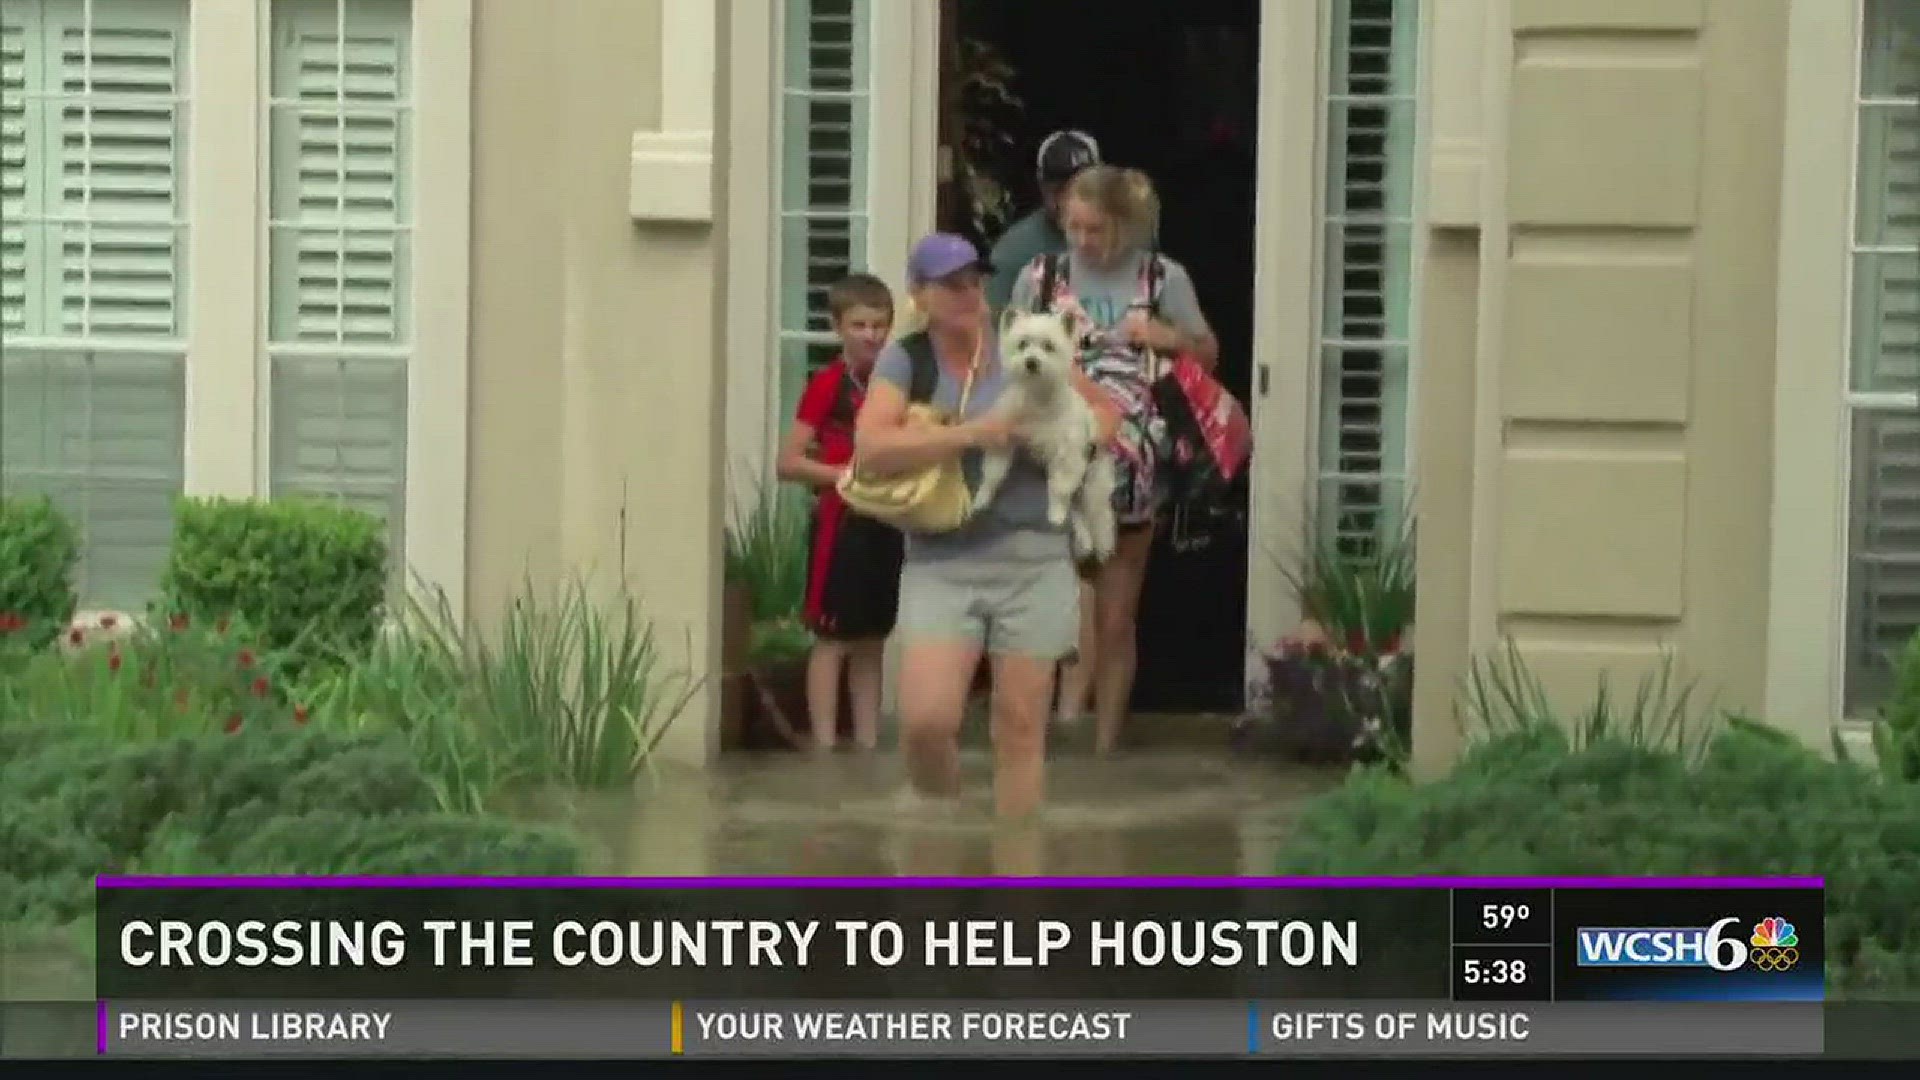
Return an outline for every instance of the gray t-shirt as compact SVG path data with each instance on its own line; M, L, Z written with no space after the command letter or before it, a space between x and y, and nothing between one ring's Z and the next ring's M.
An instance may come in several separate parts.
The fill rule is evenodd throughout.
M1022 450L992 502L976 512L966 525L952 533L906 536L906 559L914 561L961 557L1036 560L1068 557L1069 545L1066 530L1047 521L1047 487L1045 470ZM989 335L982 348L982 363L969 396L964 419L976 418L990 409L1007 385L999 359L997 335ZM879 353L872 377L894 384L904 395L910 393L912 360L896 339ZM957 414L964 380L941 364L932 404L952 415ZM963 470L970 488L978 487L981 453L967 450L962 456Z
M1110 267L1090 267L1069 253L1065 264L1066 276L1058 291L1070 290L1095 327L1096 336L1110 339L1095 343L1103 349L1125 346L1115 330L1131 306L1144 298L1142 275L1148 253L1142 251ZM1199 304L1191 277L1180 263L1162 254L1163 275L1159 288L1159 317L1189 335L1208 333L1208 326ZM1034 306L1039 282L1031 267L1023 271L1012 293L1010 304L1019 310L1030 310Z
M1043 207L1033 211L1013 223L993 246L990 256L994 271L988 283L987 293L991 308L996 315L1007 307L1018 277L1026 266L1041 255L1063 253L1068 249L1066 237Z

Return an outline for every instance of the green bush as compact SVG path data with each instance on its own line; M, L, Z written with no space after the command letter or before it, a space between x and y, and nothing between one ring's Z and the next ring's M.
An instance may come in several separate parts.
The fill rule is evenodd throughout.
M490 633L455 616L443 594L423 589L432 599L411 599L397 631L364 659L314 687L306 701L317 720L359 730L395 731L416 751L449 809L475 809L509 783L567 783L592 787L628 782L641 771L671 724L685 711L700 683L685 667L673 664L637 598L619 591L603 599L577 577L550 594L527 584L509 605L502 627Z
M1873 742L1879 762L1888 775L1907 782L1920 781L1920 634L1915 634L1897 662L1893 689L1873 727Z
M744 587L748 595L755 623L798 618L803 609L807 584L811 521L808 502L795 492L769 485L759 490L750 503L735 506L725 532L724 569L726 580Z
M90 911L93 876L106 873L568 873L578 865L579 853L563 835L493 819L446 815L406 745L390 733L348 733L288 723L223 733L182 735L130 744L103 737L94 729L44 724L0 724L10 754L0 757L0 921L57 925Z
M376 517L326 499L292 498L269 501L185 498L178 502L173 540L161 582L161 607L166 616L200 622L238 617L259 631L263 646L287 654L297 674L324 658L359 655L372 645L381 627L389 581L387 529Z
M1612 731L1572 738L1550 724L1534 724L1475 742L1448 777L1420 785L1375 769L1358 773L1345 786L1309 804L1283 849L1278 868L1282 874L1607 876L1820 875L1827 879L1826 947L1830 989L1835 995L1920 991L1920 922L1912 919L1912 898L1920 893L1920 785L1881 783L1865 768L1823 759L1791 741L1735 723L1705 740L1693 754Z
M79 536L71 523L47 497L0 496L0 659L42 650L64 631L78 606L72 581L79 556Z

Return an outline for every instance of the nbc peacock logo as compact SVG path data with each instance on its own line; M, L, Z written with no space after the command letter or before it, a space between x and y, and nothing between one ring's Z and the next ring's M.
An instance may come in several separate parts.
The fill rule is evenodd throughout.
M1785 972L1793 968L1798 960L1798 937L1794 924L1778 916L1772 916L1755 923L1750 939L1749 960L1757 970L1768 972Z

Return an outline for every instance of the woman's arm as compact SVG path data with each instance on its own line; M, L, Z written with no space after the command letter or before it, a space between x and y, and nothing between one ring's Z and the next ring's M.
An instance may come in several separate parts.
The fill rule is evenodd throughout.
M1156 321L1150 332L1149 346L1166 355L1187 355L1210 373L1218 366L1219 342L1209 326L1195 330L1186 330L1170 322Z
M945 461L986 441L988 425L979 420L949 425L928 425L908 423L908 398L896 384L876 377L871 383L855 422L856 456L861 465L883 475L907 473Z
M789 430L776 462L776 475L780 480L802 483L817 487L830 487L836 484L842 471L841 467L828 465L814 460L808 455L816 434L814 426L803 421L797 421Z
M1149 346L1166 355L1186 354L1208 371L1213 371L1218 363L1219 344L1201 308L1192 279L1184 267L1167 259L1160 303L1160 316L1149 331Z

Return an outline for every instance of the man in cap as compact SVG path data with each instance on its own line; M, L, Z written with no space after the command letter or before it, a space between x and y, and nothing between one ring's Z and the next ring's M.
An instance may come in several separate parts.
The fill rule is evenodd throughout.
M1068 182L1081 171L1101 163L1099 147L1091 136L1078 130L1059 130L1047 136L1038 147L1036 166L1042 205L1012 224L993 247L988 261L996 268L988 284L987 299L996 316L1007 305L1018 277L1033 259L1043 254L1065 252L1068 243L1059 222L1060 197Z

